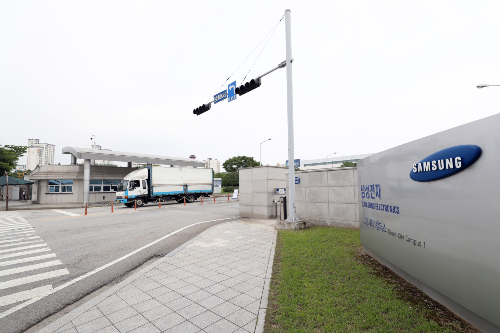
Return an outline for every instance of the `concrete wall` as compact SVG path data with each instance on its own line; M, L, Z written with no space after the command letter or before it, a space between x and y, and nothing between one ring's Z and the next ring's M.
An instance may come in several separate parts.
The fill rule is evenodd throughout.
M267 218L275 218L275 210L273 200L278 200L281 195L275 195L275 188L286 188L286 178L287 168L275 167L256 167L252 168L239 169L239 198L240 216L244 217Z
M315 225L321 225L334 227L355 228L359 228L359 219L357 181L357 168L344 168L342 169L335 169L311 171L297 172L295 176L300 178L300 184L295 185L296 191L296 211L300 218ZM286 183L288 186L288 173L286 176Z

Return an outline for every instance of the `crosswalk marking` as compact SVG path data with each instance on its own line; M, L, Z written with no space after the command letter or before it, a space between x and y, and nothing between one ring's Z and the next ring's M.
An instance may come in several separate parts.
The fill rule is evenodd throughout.
M9 261L0 262L0 268L1 266L5 266L16 265L17 264L29 262L42 260L55 257L57 256L53 253L52 253L50 254L49 254L38 256L20 259L13 260Z
M31 227L27 228L27 227L25 228L19 228L8 230L4 230L0 231L0 234L4 234L12 232L26 232L30 231L32 232L35 230Z
M53 261L25 266L0 271L0 276L4 276L21 273L23 272L50 267L60 265L62 265L62 262L58 260Z
M0 245L0 248L8 247L10 246L14 246L30 244L41 242L44 240L38 239L38 240L34 240L21 242L5 244L4 245Z
M55 212L60 213L71 216L80 216L80 214L78 214L66 211L58 210L52 210Z
M13 257L26 255L30 254L43 252L50 251L50 249L48 248L42 248L44 249L33 250L21 252L10 254L4 255L0 255L0 259L9 258Z
M11 239L0 241L0 244L7 243L9 243L21 241L35 239L40 239L40 237L38 236L31 236L33 237L28 237L13 239Z
M23 301L29 300L33 298L47 296L53 290L52 285L48 285L36 288L28 290L1 297L0 298L0 306L4 306L12 304Z
M17 226L30 225L27 223L20 222L18 223L10 223L6 224L4 223L0 223L0 227L6 227Z
M0 212L0 307L5 307L0 314L0 318L5 317L23 307L47 296L55 291L53 285L59 278L70 274L69 270L64 268L62 260L57 260L56 256L41 237L37 236L34 227L17 212Z
M0 231L7 232L18 229L22 229L33 228L29 225L24 225L20 226L16 226L4 227L0 227Z
M20 224L10 225L0 226L0 230L11 230L18 229L31 228L33 227L28 224L27 223L25 224Z
M35 282L52 278L60 276L69 274L69 271L66 269L61 269L53 271L29 276L21 278L11 280L3 282L0 282L0 290L10 288L21 285Z
M33 230L17 232L15 232L8 234L4 235L0 235L0 239L8 239L18 237L22 237L26 236L25 234L35 233L34 232L34 228Z
M4 253L17 251L22 250L39 247L47 246L46 242L41 244L38 244L26 246L13 248L10 249L0 250L0 253Z

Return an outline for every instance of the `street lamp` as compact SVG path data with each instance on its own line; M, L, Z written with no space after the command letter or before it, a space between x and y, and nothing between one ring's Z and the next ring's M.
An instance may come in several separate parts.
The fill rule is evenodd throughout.
M336 154L336 152L333 153L328 155L327 158L327 166L328 164L328 160L329 156ZM333 167L333 160L332 162L332 169Z
M260 155L259 162L260 166L262 166L261 161L261 145L266 142L271 140L271 138L268 139L260 143Z
M496 85L484 84L480 84L478 85L477 86L478 90L479 89L492 86L500 86L500 85Z

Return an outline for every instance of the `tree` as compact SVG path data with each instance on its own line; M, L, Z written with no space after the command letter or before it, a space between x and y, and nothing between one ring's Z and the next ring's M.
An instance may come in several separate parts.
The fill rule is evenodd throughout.
M220 173L216 173L214 174L214 178L221 178L222 182L222 187L233 186L238 187L239 185L239 176L238 172L224 172Z
M343 162L343 164L339 167L356 167L357 165L357 163L351 162Z
M16 169L18 158L25 154L28 148L27 146L23 146L5 145L4 147L0 146L0 175L4 175L6 170L9 174L11 170Z
M241 156L235 156L225 161L223 164L224 169L228 172L237 172L239 168L241 168L254 167L259 166L259 162L255 161L253 157Z

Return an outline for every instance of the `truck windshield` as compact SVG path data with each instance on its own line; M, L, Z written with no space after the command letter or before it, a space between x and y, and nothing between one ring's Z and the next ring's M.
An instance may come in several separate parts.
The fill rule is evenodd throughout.
M124 180L120 180L122 181L119 181L118 185L118 189L116 190L121 191L126 191L128 186L128 181Z

